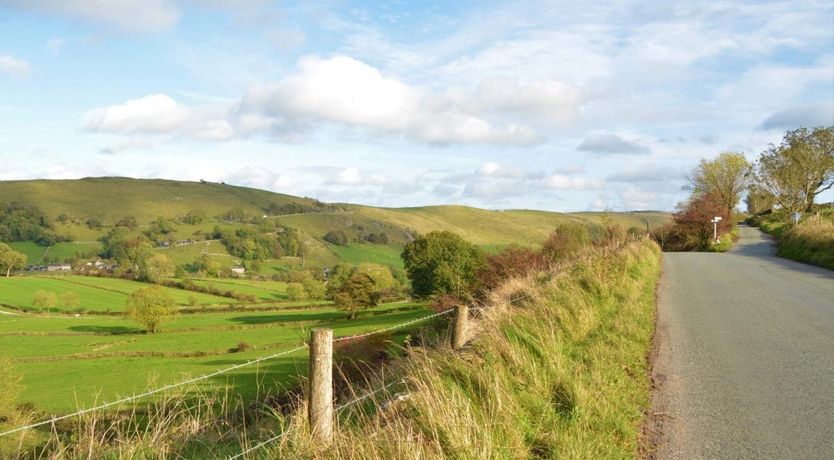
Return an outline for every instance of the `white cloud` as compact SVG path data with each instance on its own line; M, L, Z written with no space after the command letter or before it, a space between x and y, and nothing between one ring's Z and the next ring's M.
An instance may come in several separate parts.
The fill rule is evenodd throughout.
M227 141L235 136L235 129L227 119L228 104L220 104L216 106L205 106L193 108L181 104L166 94L153 94L119 104L90 110L84 115L83 126L87 131L127 135L179 136L200 141L215 142Z
M89 130L96 131L132 134L137 133L160 134L171 133L183 127L189 120L191 113L189 109L165 94L155 94L136 99L130 100L122 104L90 110L84 117L84 127Z
M32 71L31 65L27 62L6 54L0 54L0 74L6 74L22 78L29 76Z
M602 188L604 184L603 180L577 176L572 176L561 174L554 174L544 179L544 185L549 188L559 190L594 190Z
M366 185L384 185L387 181L386 177L380 174L364 174L357 168L353 167L349 167L343 169L336 174L327 179L326 184L351 186Z
M566 85L550 81L521 85L506 79L488 81L473 92L453 90L442 93L432 93L385 76L376 68L347 56L337 56L330 59L310 57L301 60L296 73L277 82L250 87L241 104L241 121L249 127L264 128L281 132L308 130L323 122L328 122L402 135L416 141L434 144L474 144L529 145L539 142L543 139L534 129L520 121L498 122L488 119L489 112L532 114L564 121L572 117L576 110L578 93Z
M174 25L178 19L179 13L173 2L166 0L1 0L0 5L4 4L18 9L44 13L56 14L91 22L98 23L129 31L150 32L165 30Z
M629 141L624 139L617 135L611 134L596 134L588 137L578 146L578 150L599 154L650 154L650 149L634 141Z

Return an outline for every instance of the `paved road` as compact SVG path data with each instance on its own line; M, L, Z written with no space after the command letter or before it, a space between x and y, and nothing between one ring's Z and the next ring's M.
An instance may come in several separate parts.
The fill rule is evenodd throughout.
M659 386L653 400L654 424L650 429L660 434L655 457L662 459L735 458L834 459L834 272L777 258L770 239L756 228L742 227L740 241L729 254L664 253L664 273L660 284L655 379Z

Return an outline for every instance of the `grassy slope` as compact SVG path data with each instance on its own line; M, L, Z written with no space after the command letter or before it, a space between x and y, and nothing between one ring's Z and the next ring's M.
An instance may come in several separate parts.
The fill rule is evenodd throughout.
M37 408L53 411L66 411L89 404L97 398L99 402L142 390L153 380L156 384L171 383L184 378L186 374L198 375L296 346L304 340L308 328L315 326L331 327L340 336L381 328L425 315L426 311L420 303L382 305L353 321L345 321L343 313L329 307L312 310L185 315L166 325L162 333L151 335L139 334L135 324L120 318L83 317L79 318L22 318L0 317L0 348L15 361L17 369L23 374L24 391L19 402L33 402ZM307 351L300 352L213 379L210 383L227 385L234 392L250 398L258 391L258 379L269 389L276 384L291 384L298 373L303 373ZM250 352L228 353L242 340L255 347ZM128 356L143 352L163 353L169 356ZM183 357L182 353L209 352L203 357ZM45 362L44 357L64 358ZM94 332L117 335L88 335Z
M392 252L408 240L410 232L425 233L436 230L451 230L488 249L504 246L511 243L538 244L559 224L571 221L601 222L605 213L561 213L526 210L492 211L462 206L436 206L405 208L379 208L356 205L342 205L344 211L279 216L277 221L299 229L307 252L305 263L318 266L331 266L345 259L352 262L379 261L381 249L373 245L357 245L347 249L333 248L323 242L322 237L330 230L344 229L352 234L360 226L366 232L385 232L393 242L388 252ZM141 180L122 178L91 178L79 180L0 181L0 195L3 201L22 201L37 205L53 218L62 213L83 220L94 215L103 218L106 223L112 223L126 215L134 215L143 226L158 216L180 217L192 209L205 209L211 217L237 206L256 216L271 202L280 203L294 202L310 204L310 200L254 189L216 184L158 180ZM667 212L607 213L610 218L627 226L644 227L647 218L653 226L669 218ZM71 233L80 241L96 241L107 229L89 229L84 224L56 225L58 231ZM189 238L197 231L207 232L213 228L216 221L198 225L177 225L176 238ZM263 267L267 274L302 262L288 258L280 261L270 261ZM180 252L170 252L180 261L186 261L196 253L187 249ZM234 265L233 258L219 258L223 265ZM225 253L224 247L216 253Z
M438 458L637 458L640 426L651 399L647 359L651 344L655 306L655 289L660 270L660 251L655 244L648 242L635 244L615 255L598 254L581 262L563 274L539 283L532 280L518 280L501 287L488 304L496 314L479 324L479 334L464 351L455 354L444 348L414 354L393 368L401 371L385 377L388 382L404 377L408 385L390 391L408 391L410 397L395 410L385 410L385 416L362 415L362 409L342 417L336 444L327 451L327 458ZM292 431L285 441L257 458L306 457L319 450L303 430Z

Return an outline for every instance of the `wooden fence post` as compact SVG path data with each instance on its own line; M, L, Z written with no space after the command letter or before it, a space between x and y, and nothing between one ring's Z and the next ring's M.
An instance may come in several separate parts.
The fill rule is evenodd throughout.
M452 342L453 349L458 350L462 348L466 342L467 338L467 333L469 312L468 306L464 304L461 304L456 307L456 317L453 334L453 344Z
M312 435L317 441L328 444L333 440L333 419L334 415L333 400L333 382L332 375L333 361L332 357L333 345L333 331L329 329L312 329L310 337L309 372L308 417Z

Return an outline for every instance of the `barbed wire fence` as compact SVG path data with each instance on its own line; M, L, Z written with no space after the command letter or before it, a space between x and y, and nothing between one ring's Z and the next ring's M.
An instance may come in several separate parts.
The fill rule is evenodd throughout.
M294 348L258 358L175 383L166 385L137 394L59 416L54 416L48 419L14 428L0 433L1 437L52 424L57 422L137 400L163 392L202 381L239 369L300 351L308 347L306 343ZM337 338L334 342L360 339L366 337L391 331L432 319L449 313L455 309L454 308L401 323L381 329L359 334Z

